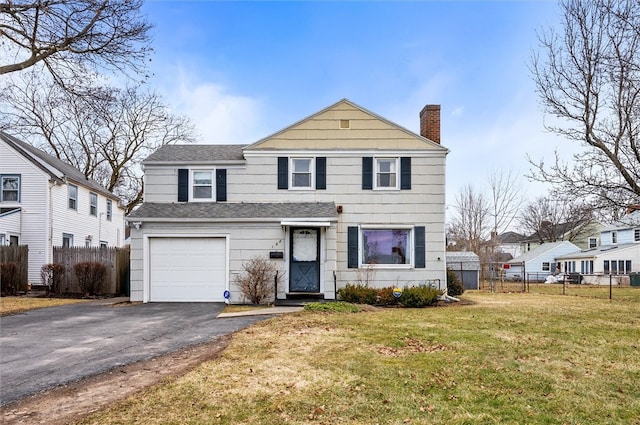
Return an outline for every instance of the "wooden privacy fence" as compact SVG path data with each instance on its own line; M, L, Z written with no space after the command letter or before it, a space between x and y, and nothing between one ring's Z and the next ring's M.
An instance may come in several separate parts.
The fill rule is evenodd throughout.
M0 246L0 285L2 293L19 292L26 292L28 283L28 246L24 245L10 245L8 246ZM5 272L4 278L2 274L3 269ZM15 266L7 266L12 263ZM15 273L9 270L15 270Z
M129 248L112 248L54 247L53 252L53 263L64 265L64 279L59 288L60 292L80 294L83 292L80 288L77 278L74 272L74 266L79 263L86 262L97 262L106 266L107 270L105 278L99 291L102 294L120 294L129 295L129 272L130 252Z

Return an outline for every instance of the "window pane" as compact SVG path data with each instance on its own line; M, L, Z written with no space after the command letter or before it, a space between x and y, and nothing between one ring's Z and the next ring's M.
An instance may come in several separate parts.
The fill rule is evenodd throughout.
M0 200L7 202L17 202L19 199L19 176L8 176L2 178L2 193L0 197Z
M310 187L311 185L311 175L309 174L293 174L293 178L292 185L295 187Z
M293 162L293 172L296 173L310 173L311 169L311 160L309 159L294 159Z
M212 173L210 172L194 172L193 176L195 185L211 185L212 183Z
M406 229L362 229L362 248L363 256L362 260L363 264L410 264L410 230Z
M212 187L210 186L195 186L193 194L194 198L211 198L212 196Z

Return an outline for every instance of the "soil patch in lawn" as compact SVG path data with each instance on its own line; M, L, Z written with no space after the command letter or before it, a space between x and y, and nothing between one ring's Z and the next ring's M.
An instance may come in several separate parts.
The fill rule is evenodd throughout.
M206 361L216 358L227 346L231 339L231 335L226 335L208 343L195 346L149 360L115 368L109 372L28 397L0 408L0 414L4 425L31 424L63 425L79 420L133 394L168 378L182 375Z

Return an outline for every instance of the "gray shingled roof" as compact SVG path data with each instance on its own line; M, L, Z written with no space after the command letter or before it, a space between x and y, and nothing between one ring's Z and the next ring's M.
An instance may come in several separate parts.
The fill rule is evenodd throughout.
M163 145L143 162L145 163L160 162L198 162L231 161L244 160L242 150L246 145Z
M455 270L459 270L462 263L462 269L467 270L480 270L480 259L475 253L466 251L447 251L446 256L447 266Z
M34 164L52 177L59 180L66 178L75 183L82 185L111 199L118 200L117 196L110 192L95 181L86 178L84 174L74 167L68 164L56 157L47 153L0 130L0 138ZM59 171L59 175L55 174L52 169ZM44 166L43 163L49 167Z
M128 215L129 220L139 219L143 220L148 219L210 219L214 220L227 219L231 220L236 219L291 219L302 218L327 219L332 220L338 218L335 203L331 202L306 203L199 203L145 203Z

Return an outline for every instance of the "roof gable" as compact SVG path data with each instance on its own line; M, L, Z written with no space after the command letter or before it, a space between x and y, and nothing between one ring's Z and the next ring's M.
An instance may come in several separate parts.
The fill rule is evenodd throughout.
M446 148L359 106L346 99L342 99L336 103L285 128L245 148L245 152L261 150L323 150L327 149L336 150L353 150L370 149L393 150L428 150L448 152ZM348 128L341 128L341 121L343 126L348 124Z
M564 254L573 251L580 251L580 248L568 241L561 241L559 242L545 243L509 261L508 263L521 263L533 260L544 255L548 255L553 252L561 249L566 252L561 253Z
M109 198L119 200L115 195L94 181L85 177L79 170L56 157L47 153L0 130L0 140L29 161L35 166L46 173L53 179L61 182L69 180L76 184L86 187Z

